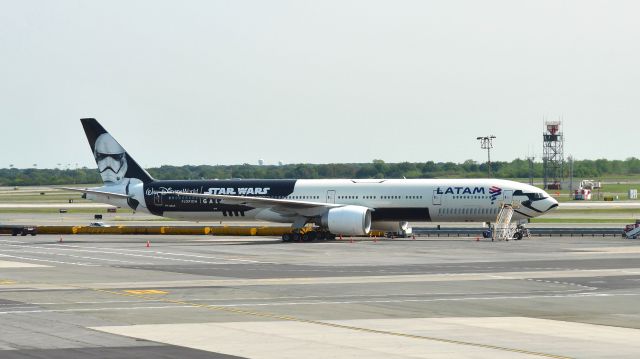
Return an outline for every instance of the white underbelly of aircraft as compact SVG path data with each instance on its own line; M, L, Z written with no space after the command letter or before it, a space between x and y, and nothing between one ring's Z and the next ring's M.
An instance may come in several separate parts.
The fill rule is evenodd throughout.
M285 217L272 211L265 209L255 209L243 212L235 211L227 211L223 212L217 211L163 211L163 217L181 220L196 221L210 221L233 222L237 222L257 220L282 223L291 223L295 220L290 217Z

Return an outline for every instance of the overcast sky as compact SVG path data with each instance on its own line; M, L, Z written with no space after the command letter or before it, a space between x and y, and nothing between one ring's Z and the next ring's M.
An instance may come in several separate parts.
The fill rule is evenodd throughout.
M503 160L541 154L543 119L564 118L567 152L580 159L640 157L637 135L640 117L640 1L479 1L475 0L417 1L328 0L254 1L20 1L0 0L0 169L13 164L17 167L55 167L57 163L95 167L79 118L96 117L142 166L197 164L278 163L368 162L374 159L397 162L486 160L475 137L496 134L493 158Z

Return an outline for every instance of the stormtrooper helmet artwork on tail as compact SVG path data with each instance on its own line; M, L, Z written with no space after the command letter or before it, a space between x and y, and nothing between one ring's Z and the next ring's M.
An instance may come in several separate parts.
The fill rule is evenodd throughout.
M143 183L149 183L154 180L145 170L141 168L119 143L93 118L83 118L81 121L103 181L107 186L129 183L126 179L135 179L139 180Z
M101 176L103 181L108 184L114 184L122 182L128 169L126 154L125 150L115 140L109 133L103 133L96 139L94 151L94 156Z

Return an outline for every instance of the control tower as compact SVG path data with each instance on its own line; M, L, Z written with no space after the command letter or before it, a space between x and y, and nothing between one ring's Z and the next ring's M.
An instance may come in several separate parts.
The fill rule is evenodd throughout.
M553 189L558 190L562 189L562 185L564 178L564 151L563 153L564 139L561 121L545 121L545 126L543 134L543 156L544 182L544 189Z

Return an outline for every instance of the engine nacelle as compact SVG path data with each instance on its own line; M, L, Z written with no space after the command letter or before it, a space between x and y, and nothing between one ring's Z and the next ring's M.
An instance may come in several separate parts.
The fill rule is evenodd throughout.
M371 211L366 207L351 205L340 207L332 208L323 215L321 219L322 225L328 228L329 231L334 234L351 235L367 235L371 228Z
M406 231L409 227L409 222L403 221L374 221L372 224L372 230L377 231L381 231L399 233Z
M387 235L396 236L403 238L405 238L412 235L412 229L409 225L409 222L403 221L396 222L386 221L376 221L372 223L372 230L377 231L383 231L387 233Z

